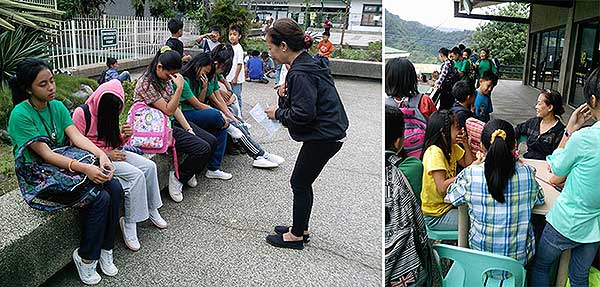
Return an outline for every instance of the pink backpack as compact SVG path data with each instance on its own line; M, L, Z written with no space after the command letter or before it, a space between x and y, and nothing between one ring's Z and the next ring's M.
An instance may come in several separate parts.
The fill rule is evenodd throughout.
M409 98L403 97L400 102L391 97L386 97L386 105L399 107L404 115L404 123L405 127L404 136L404 144L403 148L406 152L408 156L412 156L418 158L420 158L425 138L425 133L427 125L427 121L422 113L419 109L420 102L423 95L419 94Z
M166 153L170 146L173 150L175 171L178 178L178 170L177 157L175 147L175 140L173 137L173 130L169 126L170 118L165 114L159 110L149 106L142 102L136 102L131 107L128 116L127 122L132 128L132 135L129 140L128 144L139 148L146 153Z

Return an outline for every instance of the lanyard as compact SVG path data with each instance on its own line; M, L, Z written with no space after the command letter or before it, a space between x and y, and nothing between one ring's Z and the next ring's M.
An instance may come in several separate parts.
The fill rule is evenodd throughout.
M50 137L53 144L54 146L56 143L57 135L56 130L56 126L54 122L52 113L51 109L51 105L50 102L47 103L48 111L50 115L50 119L52 127L52 131L51 133L46 123L37 109L32 103L30 99L29 102L36 112L48 136Z

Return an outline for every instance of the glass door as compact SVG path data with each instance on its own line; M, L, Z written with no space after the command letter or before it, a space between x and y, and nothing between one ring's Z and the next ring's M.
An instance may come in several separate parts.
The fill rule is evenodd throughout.
M593 70L600 65L600 45L599 41L600 25L600 21L596 20L596 21L587 22L580 24L578 43L575 56L574 70L572 84L571 95L569 98L569 103L573 106L577 106L585 102L583 91L584 82Z

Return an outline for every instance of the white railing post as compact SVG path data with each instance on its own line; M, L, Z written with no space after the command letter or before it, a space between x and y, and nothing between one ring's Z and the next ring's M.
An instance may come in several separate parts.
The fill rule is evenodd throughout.
M76 37L75 33L76 33L75 25L75 21L73 20L71 20L71 34L72 52L71 50L73 57L73 66L76 67L78 66L77 55L76 41Z
M136 59L139 58L138 47L138 21L136 18L134 21L134 49L135 53L134 55Z

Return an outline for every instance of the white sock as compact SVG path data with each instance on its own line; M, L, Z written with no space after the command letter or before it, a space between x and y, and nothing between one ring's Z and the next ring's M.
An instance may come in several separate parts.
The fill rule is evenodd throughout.
M155 218L159 218L160 216L159 211L158 213L158 209L150 209L149 212L150 217Z
M125 222L124 227L124 233L125 233L127 237L131 238L133 237L137 237L136 223L129 223Z

